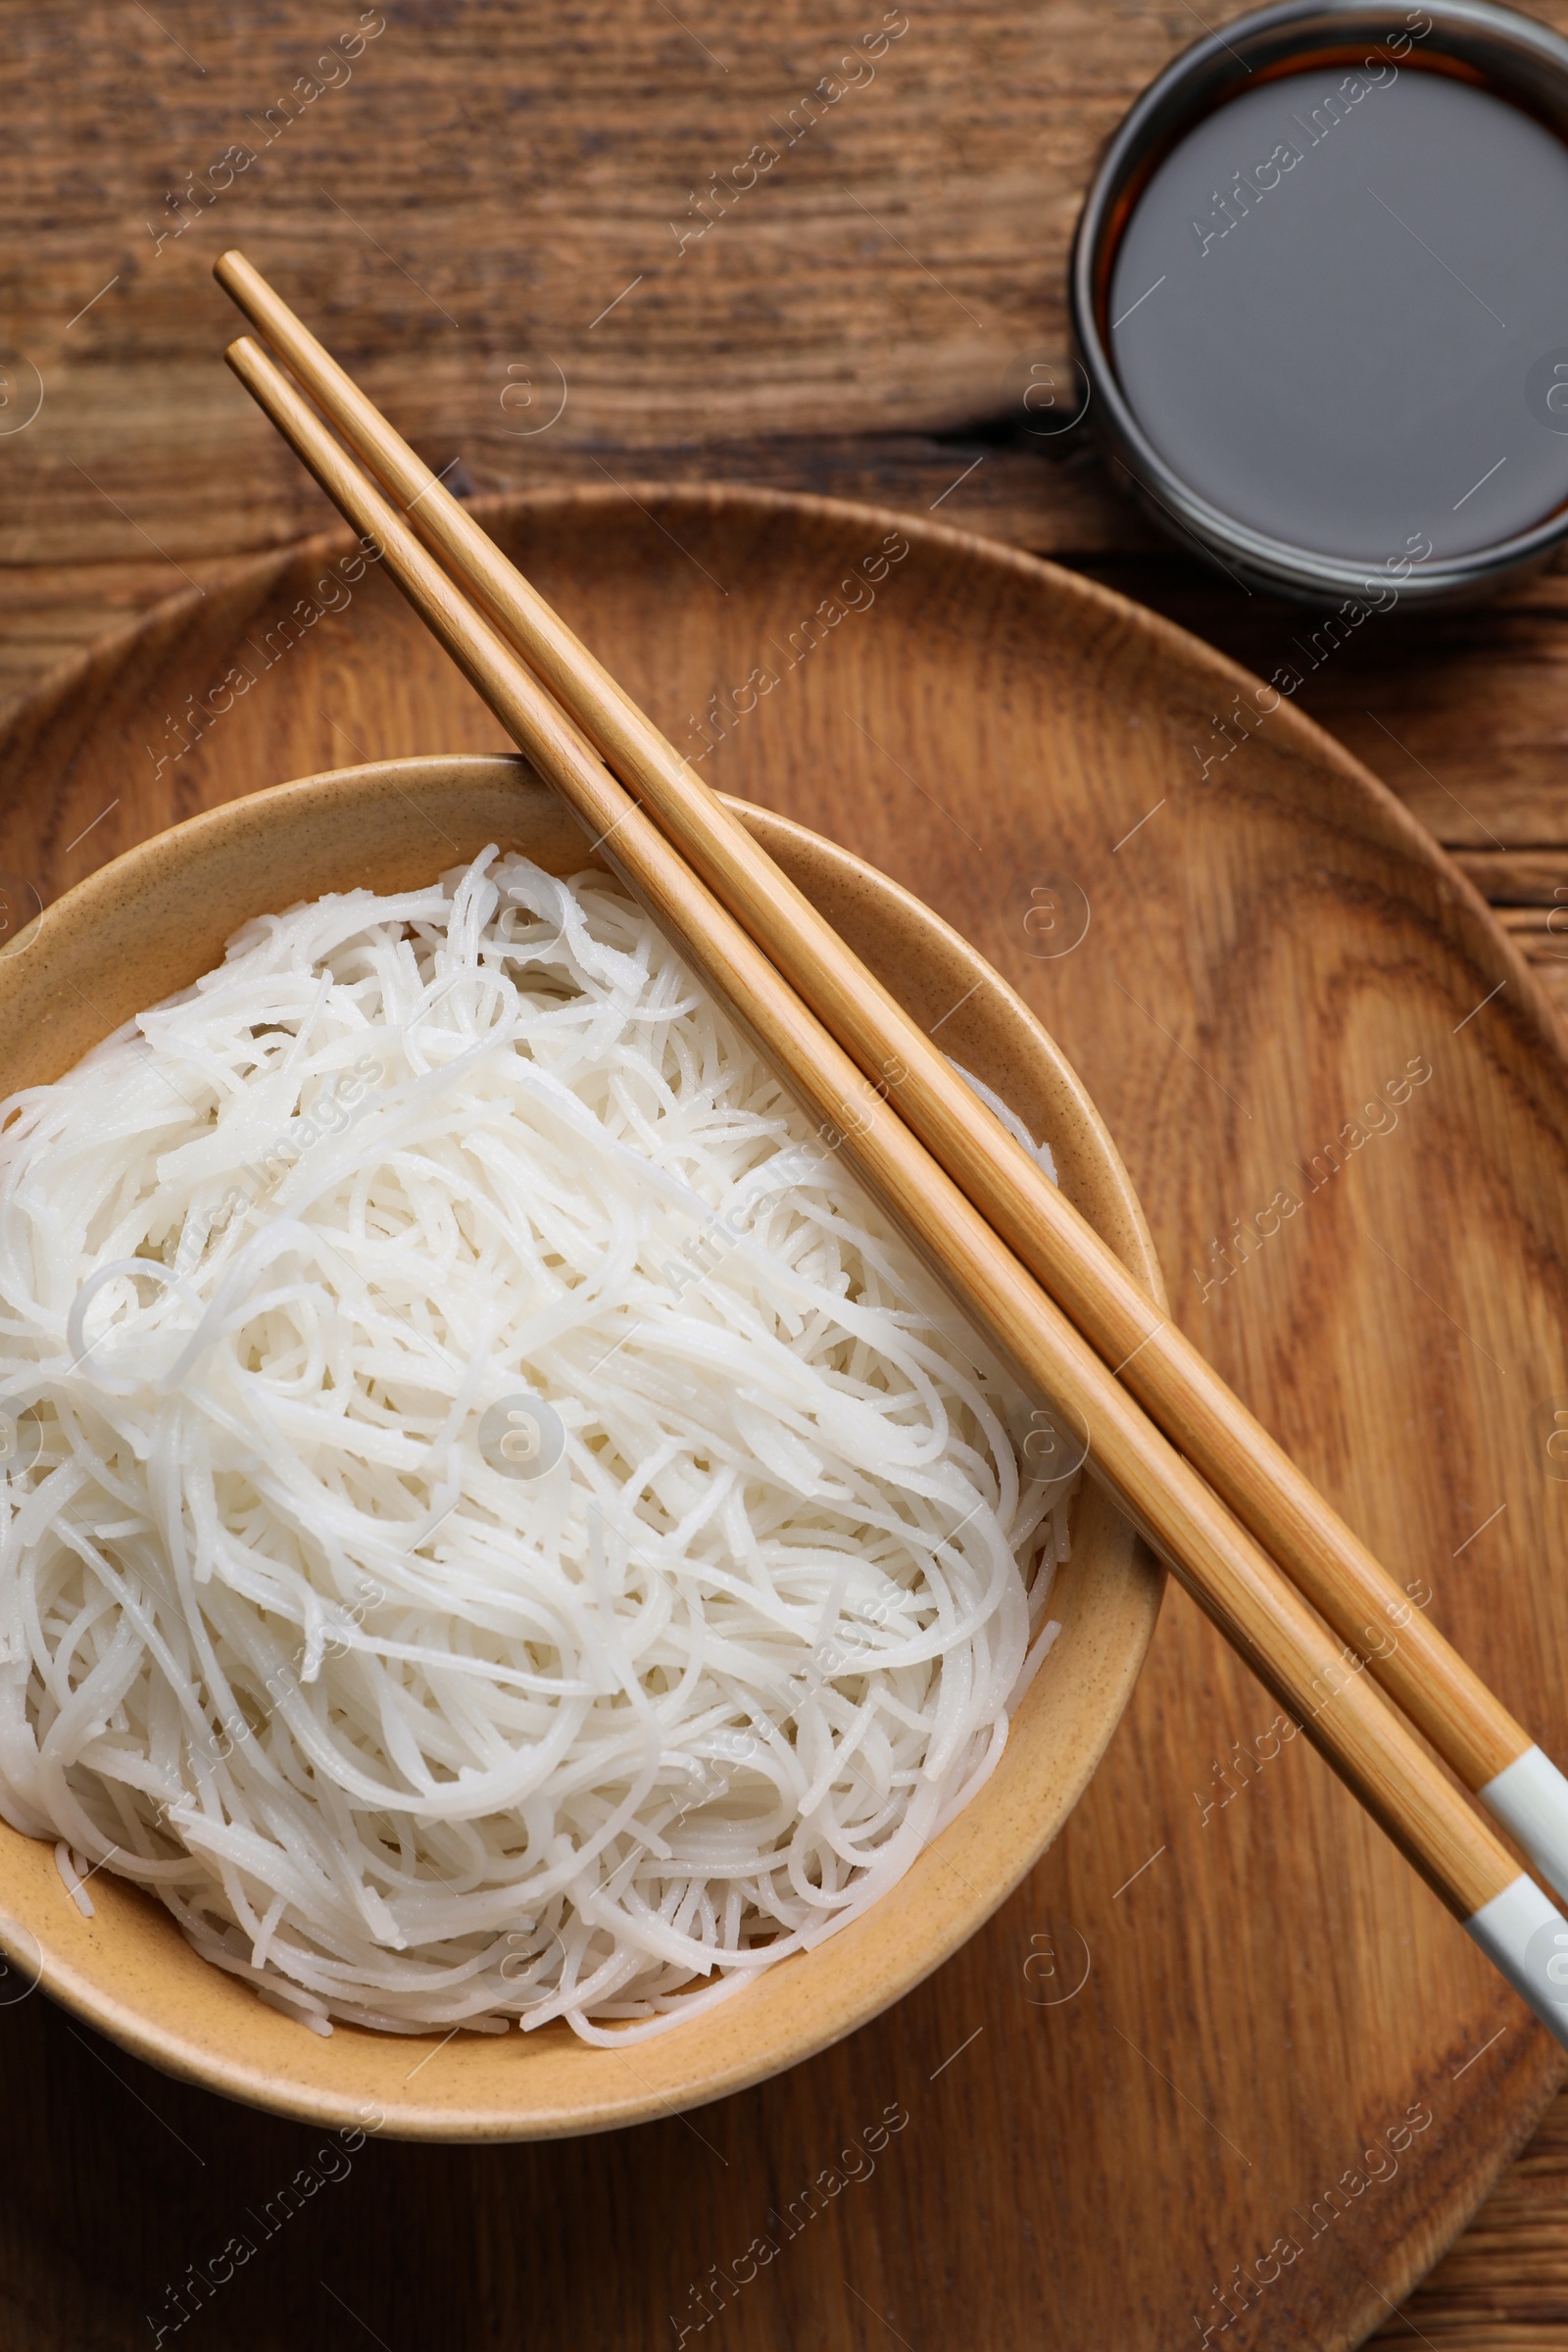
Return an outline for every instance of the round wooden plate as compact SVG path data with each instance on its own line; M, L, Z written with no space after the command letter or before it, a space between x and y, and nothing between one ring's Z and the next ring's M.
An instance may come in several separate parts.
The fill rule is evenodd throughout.
M703 2110L597 2139L483 2151L325 2138L165 2081L25 1996L0 2022L10 2144L0 2273L14 2352L156 2343L187 2325L223 2344L678 2345L984 2347L1349 2346L1386 2315L1465 2220L1560 2078L1555 2048L1182 1597L1173 1591L1122 1733L1053 1852L978 1936L897 2009L789 2076ZM1565 1752L1568 1493L1544 1445L1568 1399L1568 1089L1553 1021L1477 898L1387 793L1332 743L1207 650L1109 594L993 545L870 510L739 492L646 491L486 502L485 522L714 782L838 838L929 902L1011 980L1066 1049L1108 1121L1148 1210L1179 1317L1546 1745ZM494 723L380 577L332 539L236 567L227 587L172 602L42 690L8 733L0 886L16 919L146 833L232 795L362 758L500 748ZM962 1007L941 1034L963 1060Z

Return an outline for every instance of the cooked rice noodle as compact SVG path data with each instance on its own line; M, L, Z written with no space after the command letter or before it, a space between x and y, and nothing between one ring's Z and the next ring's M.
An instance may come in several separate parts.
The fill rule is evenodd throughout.
M217 971L117 1032L68 1076L0 1106L0 1352L17 1440L0 1482L0 1814L58 1846L66 1888L90 1870L137 1880L166 1903L199 1952L318 2032L334 2017L400 2032L564 2020L591 2041L654 2033L860 1914L995 1769L1016 1694L1055 1635L1047 1603L1066 1544L1069 1484L1029 1483L1013 1443L1022 1404L737 1032L618 885L597 872L564 882L494 850L424 890L338 895L246 925ZM518 1397L544 1399L562 1439L515 1473L479 1433L482 1415Z

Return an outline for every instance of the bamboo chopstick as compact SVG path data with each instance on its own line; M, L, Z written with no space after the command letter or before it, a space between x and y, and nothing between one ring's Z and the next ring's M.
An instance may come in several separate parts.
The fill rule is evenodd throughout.
M993 1228L602 760L578 727L442 568L269 356L244 337L227 352L230 365L354 526L379 543L390 575L540 772L562 793L591 837L715 994L730 1007L855 1172L881 1200L1025 1389L1066 1409L1088 1428L1095 1471L1362 1801L1565 2047L1568 2022L1544 1969L1557 1936L1568 1950L1568 1925L1461 1796L1396 1710L1346 1659L1319 1618L1162 1434Z
M226 252L214 273L405 511L418 534L465 586L698 873L874 1083L901 1066L900 1111L936 1158L1254 1536L1562 1894L1568 1894L1568 1781L1175 1325L1159 1316L1110 1249L996 1120L841 938L580 642L239 252Z

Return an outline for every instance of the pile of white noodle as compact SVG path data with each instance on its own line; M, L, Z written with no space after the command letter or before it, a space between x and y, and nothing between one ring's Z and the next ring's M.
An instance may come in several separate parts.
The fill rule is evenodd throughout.
M801 1115L618 885L596 873L564 883L493 851L423 891L334 896L245 926L219 970L115 1034L67 1077L0 1105L0 1396L19 1434L0 1487L0 1814L24 1833L55 1838L68 1890L100 1864L154 1890L200 1952L322 2033L333 2016L395 2031L565 2019L594 2041L658 2031L865 1909L995 1768L1014 1700L1054 1634L1046 1605L1065 1542L1069 1486L1027 1483L1006 1426L1020 1408ZM481 1416L517 1396L545 1398L564 1445L514 1471L480 1440Z

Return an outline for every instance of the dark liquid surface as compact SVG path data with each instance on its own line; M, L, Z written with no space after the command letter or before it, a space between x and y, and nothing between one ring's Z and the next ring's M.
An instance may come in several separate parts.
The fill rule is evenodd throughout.
M1137 420L1175 474L1230 517L1271 537L1314 552L1383 562L1424 534L1441 557L1487 547L1543 520L1568 497L1568 147L1510 103L1433 72L1380 65L1383 75L1313 69L1248 91L1197 125L1160 164L1134 209L1112 270L1110 357Z

